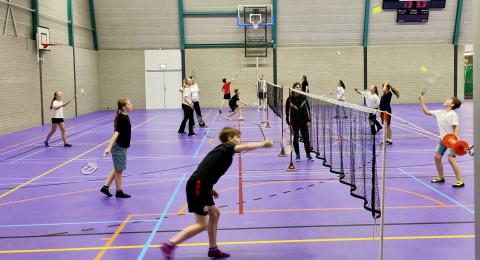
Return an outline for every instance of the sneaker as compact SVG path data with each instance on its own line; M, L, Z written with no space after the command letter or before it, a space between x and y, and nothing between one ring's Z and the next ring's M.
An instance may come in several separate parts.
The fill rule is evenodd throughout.
M49 147L49 145L48 141L44 141L44 147Z
M194 133L189 133L188 136L196 136L198 134Z
M313 162L314 160L314 158L312 156L308 155L307 155L307 161L309 161Z
M388 145L392 145L393 144L392 140L386 140L386 144Z
M184 132L178 132L179 135L186 135L188 133Z
M208 252L208 257L217 258L223 258L230 257L231 255L222 251L216 247L212 248L210 248Z
M224 118L227 120L232 120L231 117L227 116Z
M296 159L295 160L296 162L300 162L300 155L296 155Z
M117 191L115 196L118 198L129 198L132 196L130 195L125 193L121 190L119 191Z
M243 121L244 119L244 117L238 117L239 122L240 121Z
M335 118L339 118L339 116L337 115L335 116L333 117Z
M166 260L173 260L173 252L176 246L173 243L169 242L165 242L167 243L162 243L162 246L160 248Z
M222 112L222 110L220 108L219 111L220 115Z
M463 181L459 180L457 180L453 185L452 183L452 187L457 188L464 187L465 185Z
M66 144L65 142L64 147L72 147L72 145L67 143Z
M437 177L433 179L432 178L431 183L443 183L445 182L445 178L439 177Z
M343 116L344 119L348 118L348 116Z
M100 190L100 192L101 192L107 196L107 197L111 197L112 195L109 191L108 187L107 186L103 186Z

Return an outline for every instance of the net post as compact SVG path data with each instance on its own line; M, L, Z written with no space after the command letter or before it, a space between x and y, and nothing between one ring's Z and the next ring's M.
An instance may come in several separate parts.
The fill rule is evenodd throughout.
M386 174L386 148L387 126L387 122L386 118L387 116L387 112L380 114L384 117L383 120L383 124L382 147L382 174L381 197L381 210L380 233L380 254L379 259L382 260L384 259L384 226L385 220L384 222L385 212L385 196Z
M281 117L280 115L281 123L281 150L279 154L280 157L285 157L287 156L285 151L284 148L283 142L284 138L284 120L283 105L283 84L279 95L280 97ZM267 95L268 97L268 94Z
M286 170L289 172L294 172L298 170L295 166L293 162L293 154L292 133L292 129L289 125L289 129L290 135L289 139L290 147L291 145L292 149L290 149L290 161L289 165ZM289 106L289 117L291 117L291 105L292 107L291 101L290 88L289 90L289 101L290 105ZM291 125L291 118L289 121ZM283 96L283 93L282 94ZM282 130L283 132L283 129Z

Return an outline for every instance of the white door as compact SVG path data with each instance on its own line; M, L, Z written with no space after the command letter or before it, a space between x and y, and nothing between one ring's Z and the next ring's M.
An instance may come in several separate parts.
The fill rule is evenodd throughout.
M181 108L181 94L179 90L182 84L181 72L171 71L150 71L145 73L145 81L146 109L162 109Z
M182 84L181 65L181 55L180 50L145 50L145 84L146 106L147 109L156 109L181 108L181 95L179 91Z

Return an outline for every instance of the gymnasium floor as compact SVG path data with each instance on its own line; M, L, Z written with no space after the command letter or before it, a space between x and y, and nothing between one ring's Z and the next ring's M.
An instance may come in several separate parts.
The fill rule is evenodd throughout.
M42 142L51 125L0 136L0 259L137 259L162 214L166 216L143 259L163 259L156 246L193 221L193 216L185 213L184 183L206 153L218 143L216 135L225 124L241 128L243 140L262 140L257 126L247 122L227 121L215 110L203 109L209 129L196 129L200 134L194 137L178 136L177 131L181 114L181 110L135 111L130 115L132 123L132 145L128 152L128 162L124 177L125 191L132 195L131 199L106 198L98 191L112 165L110 157L100 161L98 171L89 176L80 175L79 169L85 162L100 156L112 132L113 111L101 111L65 121L72 148L65 148L57 141L49 148L43 148ZM350 196L347 187L317 161L295 163L299 171L292 174L284 170L288 165L288 159L279 157L280 120L271 116L271 128L265 130L266 135L278 142L274 148L252 151L241 155L242 181L239 180L239 159L237 155L230 169L217 185L221 197L215 202L222 210L218 236L220 248L232 254L232 259L377 259L379 252L379 242L371 237L379 234L370 213L363 209L362 201ZM436 175L433 159L434 141L402 129L394 128L394 144L388 148L385 245L385 259L474 259L473 191L473 157L466 156L459 158L466 186L460 189L453 189L450 185L454 180L450 166L446 163L447 183L432 185L429 180ZM206 259L208 236L204 233L186 242L175 251L177 259ZM435 121L422 114L418 105L397 105L392 108L396 115L436 132ZM459 110L462 137L470 142L473 138L473 104L471 100L465 102ZM257 110L252 108L245 111L245 119L258 122L262 119ZM242 186L244 215L239 214L239 182ZM58 132L53 138L59 140Z

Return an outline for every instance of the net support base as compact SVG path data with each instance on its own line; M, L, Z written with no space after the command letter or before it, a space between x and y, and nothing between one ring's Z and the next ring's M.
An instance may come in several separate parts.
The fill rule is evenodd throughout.
M287 169L288 172L294 172L298 171L298 170L293 163L294 162L290 162L290 163Z
M283 147L283 144L280 152L279 155L281 157L286 157L287 155Z
M262 124L265 124L265 128L270 128L270 124L269 121L263 121Z

